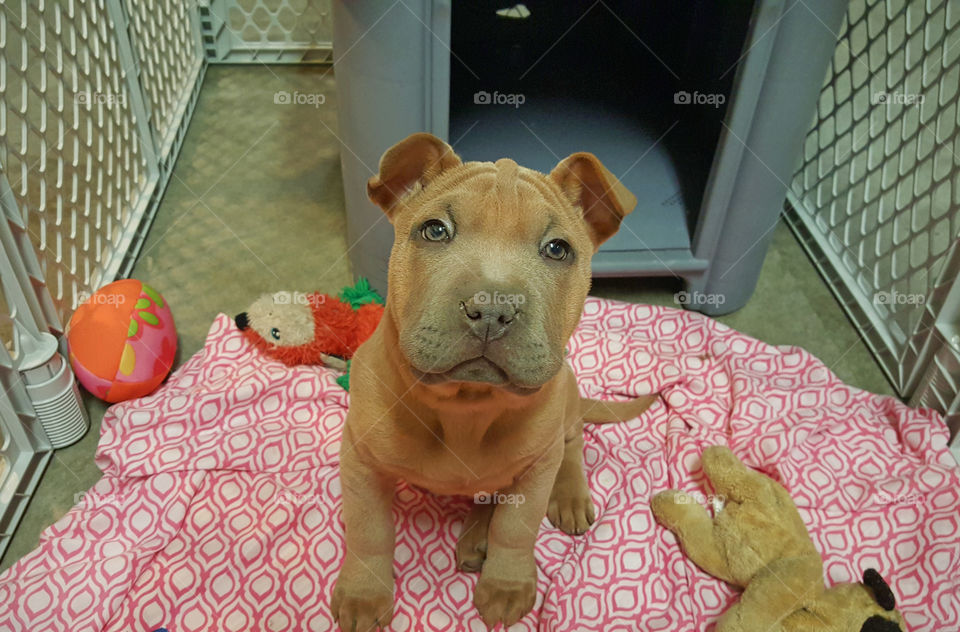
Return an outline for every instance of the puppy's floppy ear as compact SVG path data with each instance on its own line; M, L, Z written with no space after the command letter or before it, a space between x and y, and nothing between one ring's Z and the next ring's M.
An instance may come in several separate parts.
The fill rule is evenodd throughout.
M381 158L379 166L379 174L370 178L367 184L368 197L376 204L392 219L392 213L399 199L416 186L425 186L444 171L462 164L460 159L448 144L428 133L415 133L388 149Z
M618 180L611 174L593 154L585 152L579 152L571 155L561 161L552 171L550 176L560 187L568 198L582 210L583 217L589 227L595 250L617 231L623 218L634 209L637 201L634 195Z

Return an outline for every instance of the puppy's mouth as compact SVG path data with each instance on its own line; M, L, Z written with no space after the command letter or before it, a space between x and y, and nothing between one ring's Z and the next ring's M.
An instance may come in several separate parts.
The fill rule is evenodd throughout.
M455 382L464 382L489 384L519 395L529 395L538 392L542 386L525 386L514 383L506 371L496 363L482 355L459 363L444 371L423 371L411 365L411 370L417 380L425 384L431 385Z

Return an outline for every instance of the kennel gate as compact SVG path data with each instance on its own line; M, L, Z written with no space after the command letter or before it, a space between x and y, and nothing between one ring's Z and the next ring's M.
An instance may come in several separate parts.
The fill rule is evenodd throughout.
M77 304L99 286L130 273L171 173L208 63L310 63L332 59L332 0L95 0L0 0L0 135L0 200L3 210L0 312L0 389L0 556L56 444L39 421L37 401L28 390L20 338L32 342L63 334L63 326ZM802 162L790 187L787 218L902 395L945 412L955 436L960 422L960 330L960 299L957 207L960 203L956 89L960 33L958 0L852 0L807 140ZM916 111L886 107L880 112L864 104L864 89L893 90L902 83L930 98ZM907 313L894 302L891 310L872 300L874 292L923 292L923 307ZM903 244L920 252L918 241L935 247L902 270ZM920 144L917 130L934 127L936 148ZM904 237L904 214L919 208L917 227ZM879 256L860 256L871 237L886 248ZM929 168L930 177L904 174L915 164ZM896 129L917 132L898 139ZM917 74L918 57L929 70Z
M173 0L0 0L0 204L2 211L0 272L4 293L0 306L0 389L0 553L1 557L53 450L77 441L89 427L79 393L63 353L62 331L74 308L99 286L130 273L169 177L206 68L195 4Z
M839 34L839 40L805 144L803 157L788 192L787 220L899 394L915 405L929 406L944 411L954 439L960 427L960 280L960 61L960 3L956 0L852 0Z

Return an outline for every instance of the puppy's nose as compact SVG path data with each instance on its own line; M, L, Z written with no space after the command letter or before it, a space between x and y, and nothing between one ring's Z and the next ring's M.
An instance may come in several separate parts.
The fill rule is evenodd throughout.
M243 312L235 316L235 323L238 329L242 331L248 327L249 323L247 312Z
M514 295L497 292L478 291L466 300L460 301L460 308L473 334L484 341L492 341L504 336L520 312L518 301Z

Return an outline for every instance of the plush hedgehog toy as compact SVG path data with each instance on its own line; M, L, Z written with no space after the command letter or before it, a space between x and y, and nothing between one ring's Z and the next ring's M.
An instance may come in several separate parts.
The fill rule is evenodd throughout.
M373 334L383 314L383 298L370 287L367 280L361 278L355 286L346 288L336 297L319 293L279 292L261 296L245 311L235 317L235 324L253 344L267 356L278 360L289 366L308 364L322 364L347 372L336 381L348 391L349 377L349 362L357 348Z
M872 568L864 571L862 583L841 584L828 589L824 588L822 561L791 498L785 489L770 478L745 467L727 446L711 446L702 455L703 469L717 493L726 498L724 506L712 520L704 508L683 492L674 489L659 493L652 500L652 510L657 520L675 533L686 555L704 571L744 590L739 601L725 612L716 626L716 632L901 632L903 622L895 607L894 595L879 573Z

